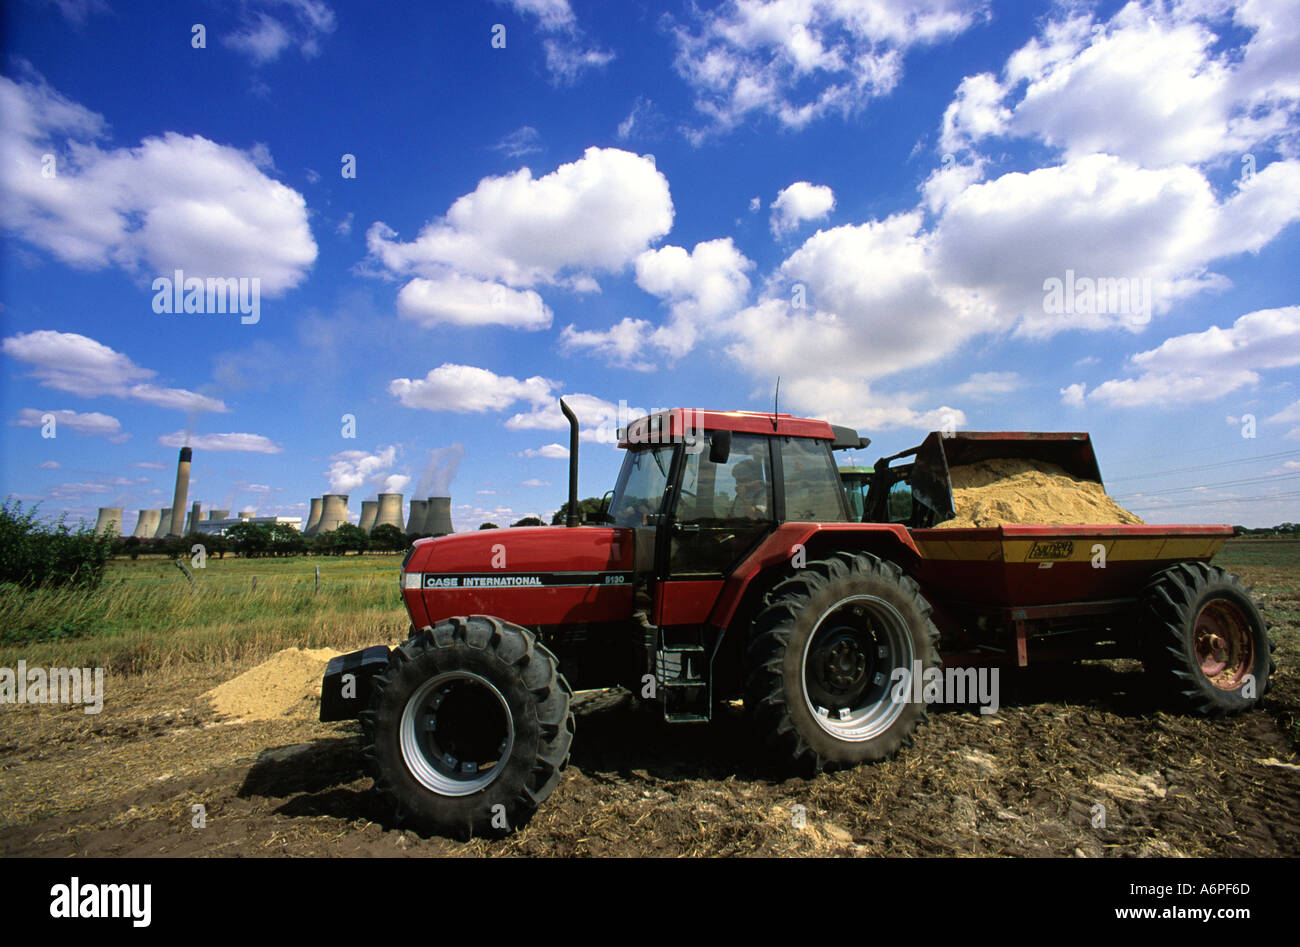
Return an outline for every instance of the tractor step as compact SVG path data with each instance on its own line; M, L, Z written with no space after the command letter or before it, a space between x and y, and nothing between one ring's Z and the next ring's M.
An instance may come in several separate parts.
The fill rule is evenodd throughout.
M711 693L708 677L709 656L706 648L700 644L676 644L659 647L655 652L656 669L665 721L671 723L701 723L710 721Z

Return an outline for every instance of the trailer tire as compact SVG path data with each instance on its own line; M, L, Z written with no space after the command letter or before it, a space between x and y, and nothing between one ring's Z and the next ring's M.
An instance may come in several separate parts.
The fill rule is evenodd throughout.
M570 687L558 670L558 659L526 629L487 615L451 618L414 634L392 653L387 669L374 678L370 707L361 714L365 751L378 790L393 805L398 822L425 832L465 839L474 836L501 836L523 826L558 783L568 760L574 729Z
M929 617L931 610L916 584L894 564L869 554L843 552L811 562L775 587L756 618L746 655L747 677L744 704L760 734L774 749L813 771L887 759L911 742L915 732L929 716L926 703L909 701L911 676L919 660L922 671L940 666L937 629Z
M1258 607L1236 577L1221 568L1203 563L1179 563L1155 575L1141 594L1145 612L1145 668L1155 676L1158 692L1177 708L1215 717L1243 711L1256 705L1268 689L1276 666L1272 656L1274 645Z

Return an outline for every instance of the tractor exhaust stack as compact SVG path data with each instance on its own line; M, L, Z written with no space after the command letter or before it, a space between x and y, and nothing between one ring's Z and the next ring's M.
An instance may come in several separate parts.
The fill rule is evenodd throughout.
M561 397L560 404L562 412L568 420L570 425L569 474L568 505L566 519L566 527L575 527L579 525L581 520L578 511L577 488L579 436L579 423L575 414Z

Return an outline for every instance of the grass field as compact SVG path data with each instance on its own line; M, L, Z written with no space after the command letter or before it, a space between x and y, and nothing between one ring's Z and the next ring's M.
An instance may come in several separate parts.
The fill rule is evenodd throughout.
M398 596L399 555L366 555L362 556L276 559L209 559L203 569L191 569L192 582L170 561L160 558L122 559L111 562L104 584L93 592L59 589L0 594L0 666L13 666L20 657L31 665L102 666L111 672L135 672L188 662L233 661L264 656L287 646L356 648L403 635L410 624ZM316 589L316 568L320 568L320 588Z

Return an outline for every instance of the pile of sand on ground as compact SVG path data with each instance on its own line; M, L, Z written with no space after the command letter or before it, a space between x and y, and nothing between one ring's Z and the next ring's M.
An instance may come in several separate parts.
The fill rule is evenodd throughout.
M279 651L266 661L202 695L211 700L218 713L250 720L293 719L314 719L318 716L321 681L328 661L342 652L327 648L309 650L290 648Z
M1058 465L1034 460L997 458L954 467L950 471L956 517L940 524L935 528L992 527L1005 524L1081 525L1142 525L1144 521L1120 506L1106 494L1100 483L1075 478Z

